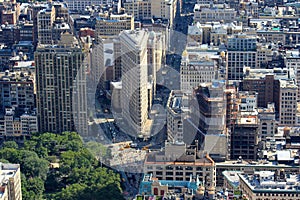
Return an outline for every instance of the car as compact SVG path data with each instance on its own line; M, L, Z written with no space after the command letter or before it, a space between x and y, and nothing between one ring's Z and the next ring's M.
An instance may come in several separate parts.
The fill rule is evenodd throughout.
M137 147L137 143L131 143L130 146L132 148L136 148Z

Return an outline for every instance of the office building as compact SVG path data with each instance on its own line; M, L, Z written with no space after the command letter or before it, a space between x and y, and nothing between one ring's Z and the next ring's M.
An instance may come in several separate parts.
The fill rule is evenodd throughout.
M37 18L39 11L46 9L47 9L48 5L46 4L42 4L38 3L40 4L34 4L32 9L33 9L32 13L33 27L33 42L35 46L38 42L38 18Z
M189 180L187 181L159 180L155 177L152 176L152 174L146 174L141 182L139 190L139 194L141 194L136 197L138 198L140 197L149 198L153 197L154 198L158 196L160 197L171 198L175 198L173 197L184 199L194 199L199 200L204 198L205 188L206 187L203 187L201 182L200 182L198 177L194 178L191 175ZM215 190L211 187L210 188L206 188L210 193L212 192L214 193L210 196L214 196L214 194Z
M201 84L194 90L193 95L193 99L191 102L191 119L189 122L194 124L197 128L197 132L200 144L202 149L208 153L215 161L219 161L224 160L228 157L228 135L226 127L226 98L224 90L224 83L217 81L210 83L205 83Z
M9 47L16 43L18 43L20 40L20 30L18 26L12 25L2 25L1 29L0 30L0 42L8 46Z
M207 134L223 134L225 131L225 124L226 104L225 100L224 85L220 82L216 81L212 83L203 83L198 86L194 91L195 99L196 97L196 102L192 104L192 113L196 113L199 114L199 126L200 130ZM198 112L196 111L198 106Z
M280 89L279 94L279 101L280 101L278 113L279 113L279 125L282 125L293 126L297 125L296 115L297 113L297 104L298 88L294 81L279 80L279 85Z
M282 68L266 69L250 69L249 67L245 67L247 68L244 68L244 78L241 84L241 89L244 91L256 91L258 94L258 107L262 107L266 108L269 102L274 102L276 111L280 110L279 109L280 102L279 95L279 79L284 80L291 80L295 79L295 77L293 69Z
M34 34L34 30L33 23L26 23L18 25L20 26L20 41L33 41Z
M115 68L116 62L115 64L116 59L122 59L120 58L115 58L116 55L114 51L115 49L115 42L119 42L117 37L115 38L104 39L101 37L99 35L97 41L94 41L91 50L91 73L93 78L96 82L99 88L105 90L109 89L109 82L115 80Z
M14 107L18 113L24 113L26 109L27 110L32 110L35 108L34 79L34 75L29 72L9 72L8 70L3 73L0 73L0 103L1 107L0 108L0 112L5 113L5 108L12 108Z
M197 177L203 183L205 187L215 187L216 181L215 172L215 162L211 159L209 155L206 155L198 151L196 147L187 148L185 144L176 144L166 143L165 150L161 151L154 151L147 154L145 159L144 170L144 174L151 174L159 180L190 181L190 176Z
M210 83L217 79L217 71L218 73L217 62L214 60L210 59L207 57L194 56L193 54L190 54L186 51L184 51L182 55L181 68L180 68L181 90L183 91L187 91L191 92L202 83Z
M234 9L227 7L223 4L222 6L216 6L207 7L204 5L199 4L195 4L194 11L194 23L198 22L203 23L207 22L218 21L222 20L224 22L232 22L232 19L235 19L237 14L237 11Z
M147 50L148 32L144 30L128 30L124 31L120 34L121 50L122 80L122 107L123 117L127 122L129 126L134 132L134 134L141 135L145 135L144 130L148 117L148 87Z
M300 55L299 51L288 51L286 52L285 61L285 65L288 69L292 68L296 75L296 78L298 90L297 101L300 101Z
M258 142L258 126L259 126L257 114L253 113L248 113L250 114L244 114L237 116L236 122L235 123L231 131L231 151L230 155L231 159L237 159L239 158L252 160L256 159L256 154L257 148L256 146Z
M90 50L91 52L91 70L90 72L94 81L96 81L97 85L99 83L100 79L104 72L104 40L100 37L98 37L93 43L93 44ZM103 81L102 79L101 87L103 87Z
M152 96L154 96L156 92L156 89L157 73L162 67L165 62L166 56L166 37L165 33L157 31L158 32L152 31L150 31L147 46L147 55L148 61L147 59L148 69L148 75L152 82Z
M239 178L238 174L243 172L239 171L223 171L222 174L224 177L224 183L223 188L233 192L240 190L238 189L239 183Z
M246 67L255 68L257 67L257 58L256 53L257 55L256 46L256 37L247 35L245 34L236 34L229 38L228 39L228 46L227 50L228 62L228 80L242 80L243 78L243 69L246 65Z
M176 15L177 4L177 0L151 0L151 15L156 18L168 19L169 21L170 27L172 27L174 23L175 13Z
M4 138L14 138L15 140L20 139L24 139L23 135L24 136L29 136L34 133L38 133L37 118L35 111L30 112L28 111L25 113L20 115L18 112L16 112L14 108L5 108L5 113L0 115L0 135Z
M125 12L134 16L135 19L139 20L156 18L167 19L171 28L173 25L176 12L177 0L145 0L147 1L139 0L127 0L123 3L125 10Z
M121 47L120 38L118 37L114 39L114 80L119 81L121 80L122 73L121 56L122 58L121 53Z
M112 0L81 0L67 0L65 1L67 5L67 6L70 11L75 11L80 12L84 11L87 7L95 5L103 5L107 4L112 3Z
M52 34L52 29L53 23L55 20L55 9L54 7L50 5L50 6L46 8L39 11L37 15L37 39L39 44L52 44L52 39L53 41Z
M289 199L294 200L299 199L300 195L298 187L299 174L291 174L287 173L283 170L278 170L274 172L268 171L261 171L257 172L247 173L238 174L239 178L239 187L243 194L250 200L269 199L278 200L285 199Z
M0 164L1 180L0 199L3 200L22 200L21 183L21 179L20 166L19 164L1 163Z
M237 93L237 98L235 103L238 108L236 112L235 118L232 118L231 135L231 159L236 159L240 158L245 159L256 159L256 146L258 143L258 132L259 122L257 108L257 93L250 91L241 91Z
M38 124L40 132L47 132L60 133L64 131L76 131L82 134L87 134L87 123L86 90L86 71L84 63L84 54L78 42L73 35L66 33L61 36L60 45L39 45L35 53L35 59L37 83L37 104Z
M260 122L259 127L259 131L258 140L261 141L266 141L267 137L273 137L275 134L276 128L275 111L275 104L273 103L269 103L266 108L259 108L257 109L258 113L258 117Z
M257 68L266 68L267 64L272 61L273 56L276 51L277 54L276 48L272 47L272 45L270 44L264 44L258 43L257 48Z
M134 16L134 18L138 20L139 19L150 19L152 18L151 7L151 0L144 1L138 0L127 0L123 2L123 5L126 13L127 13Z
M185 63L195 63L197 70L197 64L207 64L211 67L209 68L208 68L202 72L197 71L196 75L197 74L201 73L202 77L199 76L195 77L191 74L190 78L192 78L200 79L200 81L204 81L211 82L214 80L224 80L226 75L227 57L225 52L227 48L221 48L213 46L209 46L208 44L196 45L192 45L188 44L185 49L182 53L182 67L183 69ZM213 68L215 70L214 73L212 72ZM215 78L211 79L214 74ZM212 65L212 63L214 63L214 68Z
M256 162L257 161L249 160L237 159L233 160L221 162L216 163L216 167L217 187L225 185L224 184L224 177L221 173L227 170L234 171L242 171L240 172L247 171L274 171L282 169L287 173L297 173L298 171L298 166L296 165L281 164L276 161L261 160Z
M204 23L197 22L197 23L188 26L188 43L189 45L202 44L206 44L213 45L217 46L223 43L223 44L227 44L228 37L231 35L241 33L243 30L242 24L239 22L222 23L219 21L214 21L211 21Z
M121 31L126 30L133 30L134 28L134 18L133 16L126 13L124 14L114 14L106 12L107 13L102 13L96 18L95 31L95 35L96 39L100 36L101 38L106 39L106 38L118 36Z
M116 113L121 113L122 111L122 106L121 108L122 102L121 98L122 92L122 82L111 82L110 85L111 96L111 100L112 110Z
M285 125L292 126L297 125L297 121L296 117L297 113L297 105L298 87L295 83L294 78L295 77L294 72L292 68L288 69L284 68L284 69L275 68L273 69L252 69L246 68L245 78L242 82L242 89L245 91L256 91L258 94L258 107L264 107L266 108L269 102L275 102L275 109L278 114L279 118L279 125Z
M173 142L183 142L183 141L187 143L192 141L184 141L183 121L184 121L186 115L188 114L189 110L189 100L188 96L181 91L171 91L167 104L167 129L168 141Z

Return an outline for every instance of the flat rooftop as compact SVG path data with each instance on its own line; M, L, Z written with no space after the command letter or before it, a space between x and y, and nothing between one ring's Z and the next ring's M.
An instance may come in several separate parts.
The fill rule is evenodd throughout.
M178 90L177 91L173 91L171 92L168 100L167 107L172 110L175 114L179 114L185 112L187 112L189 109L189 100L187 95L186 95L182 92Z
M238 174L243 173L240 171L223 171L222 173L223 175L233 187L238 187L239 185L239 178Z
M300 175L298 174L291 174L283 173L284 178L280 177L280 175L276 175L275 172L267 171L261 171L259 172L254 172L254 174L238 174L238 175L243 182L254 192L262 192L283 193L300 193L300 187L299 183L300 179Z
M299 168L299 166L295 166L284 164L280 164L276 161L273 161L261 160L257 162L253 161L240 160L230 160L232 161L227 161L215 163L217 168L224 167L256 167L261 168L259 167L268 168L272 168L276 169L283 168L295 168L295 167Z
M247 117L241 117L238 122L238 124L253 124L254 125L258 123L257 121L257 119L258 121L257 116L249 116Z
M200 154L196 153L196 155L194 154L188 154L189 151L182 152L181 156L179 156L173 159L169 159L169 155L166 155L166 154L165 150L161 151L157 151L151 152L147 154L145 160L145 164L151 164L174 165L185 166L183 165L190 166L212 166L215 164L213 160L207 155Z
M1 186L6 188L5 186L7 185L10 178L14 177L17 171L20 167L20 165L16 164L10 164L0 163L0 182ZM3 194L4 194L5 190L1 190L0 194L0 198L2 198Z

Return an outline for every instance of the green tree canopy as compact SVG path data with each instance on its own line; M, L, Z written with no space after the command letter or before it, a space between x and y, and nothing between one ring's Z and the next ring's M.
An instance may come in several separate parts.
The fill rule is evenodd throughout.
M123 199L120 181L120 176L111 170L100 166L96 158L99 153L107 154L108 151L106 147L96 142L90 142L84 145L80 136L74 132L63 132L62 134L46 133L41 134L37 133L33 134L30 140L26 140L22 148L18 146L15 142L5 142L0 149L0 159L4 162L19 163L21 167L22 195L24 200L38 200L42 199L61 200L61 199L68 200L84 199L95 200L99 199L116 200ZM50 168L50 162L57 162L57 168Z
M9 148L18 149L18 145L17 144L15 141L7 141L3 143L3 148Z

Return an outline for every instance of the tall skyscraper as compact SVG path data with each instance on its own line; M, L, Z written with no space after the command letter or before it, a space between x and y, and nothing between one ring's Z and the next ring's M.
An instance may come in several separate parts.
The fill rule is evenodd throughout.
M120 34L121 50L122 78L122 112L123 118L127 121L130 128L138 135L144 135L144 130L148 116L148 91L147 86L148 82L147 55L147 50L148 32L144 30L133 30L135 31L127 30L129 31L124 31Z
M48 132L60 133L64 131L76 131L82 134L87 134L87 117L86 94L86 78L84 62L84 54L78 42L74 36L68 33L64 33L61 37L60 45L39 45L35 53L37 92L38 123L40 132L50 131Z

